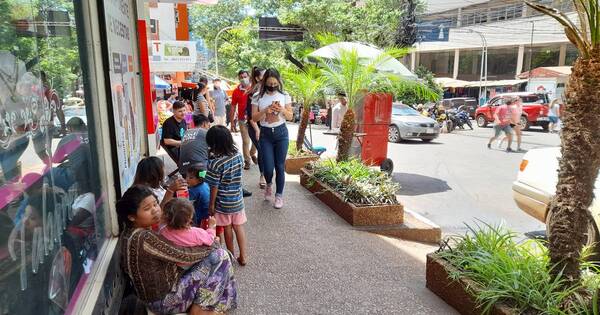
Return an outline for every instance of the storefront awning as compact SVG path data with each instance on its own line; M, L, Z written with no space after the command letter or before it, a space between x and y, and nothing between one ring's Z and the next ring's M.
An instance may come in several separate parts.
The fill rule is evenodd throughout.
M167 89L171 88L171 86L170 84L159 77L158 76L154 76L154 78L155 88L160 89Z

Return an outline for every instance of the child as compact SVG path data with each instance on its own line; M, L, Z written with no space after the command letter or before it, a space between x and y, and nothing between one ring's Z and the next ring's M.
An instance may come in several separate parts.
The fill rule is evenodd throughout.
M224 237L227 248L230 252L234 253L233 236L234 231L240 252L238 259L238 263L242 266L246 265L246 240L243 225L247 220L244 209L242 190L242 170L244 165L244 161L234 144L234 141L231 134L227 128L223 126L218 125L210 128L207 133L206 140L212 157L209 161L207 174L205 179L210 187L210 193L209 214L215 216L218 226L224 226Z
M204 182L204 178L206 175L206 170L201 163L197 163L188 167L186 173L186 179L188 186L189 198L193 203L195 211L194 220L194 225L205 228L209 215L208 210L210 198L210 187Z
M161 235L176 245L184 247L205 246L211 246L215 240L216 231L215 233L216 222L215 218L208 218L209 226L207 230L195 227L191 227L194 215L194 207L190 201L182 198L176 198L169 201L164 207L162 215L162 221L166 226L159 231Z

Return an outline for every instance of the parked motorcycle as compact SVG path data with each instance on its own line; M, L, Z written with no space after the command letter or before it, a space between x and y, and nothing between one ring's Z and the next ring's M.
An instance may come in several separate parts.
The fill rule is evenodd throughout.
M465 129L464 126L467 125L472 131L473 129L472 124L470 120L469 113L462 109L458 109L460 110L456 110L448 111L452 113L452 120L455 126L461 129Z

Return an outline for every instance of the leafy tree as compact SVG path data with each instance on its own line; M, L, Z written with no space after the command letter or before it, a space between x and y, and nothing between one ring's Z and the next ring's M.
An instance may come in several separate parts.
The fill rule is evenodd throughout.
M561 109L563 125L561 138L562 143L556 194L550 204L547 224L549 231L549 248L553 275L563 274L567 280L566 286L580 281L580 260L583 246L586 240L595 240L598 234L588 210L594 197L594 183L600 169L600 112L598 108L600 101L600 3L592 0L572 0L578 15L578 21L574 22L563 13L553 8L533 2L526 2L527 5L557 20L564 28L567 38L578 48L579 56L573 66L566 91L566 105Z
M393 89L392 94L393 92L395 100L400 101L406 104L413 104L424 103L432 101L436 101L443 94L443 90L440 85L435 82L433 73L423 66L419 66L415 71L415 73L422 82L434 93L428 94L419 93L413 89L405 87L407 85L400 85Z

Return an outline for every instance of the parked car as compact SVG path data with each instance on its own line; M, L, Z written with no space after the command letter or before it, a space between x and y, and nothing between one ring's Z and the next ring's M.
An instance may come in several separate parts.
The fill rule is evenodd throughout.
M418 112L409 106L401 104L394 104L392 108L392 115L388 133L388 142L399 142L405 139L420 139L425 142L429 142L438 137L440 132L440 125L433 119L423 116Z
M523 107L523 115L522 113L520 124L523 130L527 130L532 126L540 126L547 132L549 123L548 114L549 109L548 106L549 102L547 94L543 93L523 92L516 92L514 93L505 93L497 95L484 105L476 109L476 119L478 127L487 127L488 123L493 123L494 119L493 117L497 106L504 104L507 98L517 96L522 99Z
M65 117L65 122L69 122L70 119L76 117L80 118L87 126L87 119L86 110L85 106L71 106L69 107L65 107L63 110ZM59 119L55 115L53 123L55 127L54 130L54 137L58 137L60 135L61 127Z
M516 203L521 210L540 221L546 223L546 228L548 228L548 221L550 217L548 206L555 194L558 177L558 160L561 156L560 147L552 147L529 150L524 156L520 166L516 181L512 184L513 196ZM587 244L592 244L597 243L600 239L598 232L600 221L600 200L595 199L588 210L587 235ZM600 175L595 184L594 196L600 196Z
M443 106L447 109L457 109L455 110L463 109L468 113L470 118L475 119L476 110L478 106L477 100L474 98L466 98L453 98L443 99L441 102Z

